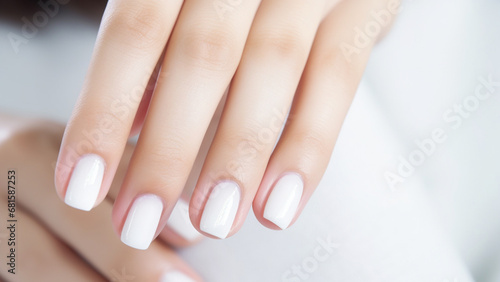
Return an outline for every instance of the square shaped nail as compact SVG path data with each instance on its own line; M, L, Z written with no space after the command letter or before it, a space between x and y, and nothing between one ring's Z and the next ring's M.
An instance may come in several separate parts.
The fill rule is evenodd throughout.
M219 183L213 188L204 208L200 223L200 229L205 232L219 238L223 239L227 237L232 227L239 206L240 198L240 188L234 181L224 181Z
M78 161L74 168L66 191L65 200L64 200L66 204L77 209L88 211L92 209L97 199L101 187L104 174L105 164L104 160L100 156L93 154L89 154L81 157Z
M121 233L121 238L122 242L131 247L138 249L144 250L148 248L154 238L163 210L163 202L160 197L152 194L146 194L135 199L129 211Z
M272 222L282 229L286 229L294 218L303 193L303 182L301 176L295 173L288 173L281 177L274 186L268 198L263 217Z

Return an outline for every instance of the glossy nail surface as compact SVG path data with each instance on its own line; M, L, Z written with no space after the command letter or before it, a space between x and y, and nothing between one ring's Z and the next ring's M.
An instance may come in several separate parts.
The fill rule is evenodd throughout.
M121 238L122 242L131 247L143 250L147 249L151 243L157 230L159 221L161 217L163 209L163 203L160 197L152 194L147 194L136 198L131 207L121 233Z
M225 181L217 184L213 189L206 203L200 223L200 229L205 232L219 238L223 239L227 237L231 229L239 206L240 196L240 188L234 181Z
M86 211L91 210L95 204L102 184L105 166L104 160L100 156L93 154L89 154L81 157L74 168L67 188L65 198L64 200L66 204L74 208Z
M288 173L281 177L272 189L267 201L264 212L264 218L272 222L282 229L285 229L289 226L295 215L303 193L303 182L301 177L295 173Z

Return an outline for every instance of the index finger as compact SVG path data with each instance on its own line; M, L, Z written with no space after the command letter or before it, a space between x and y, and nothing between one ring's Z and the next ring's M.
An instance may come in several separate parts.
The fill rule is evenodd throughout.
M110 186L128 138L139 105L150 77L170 34L182 4L183 0L167 1L153 0L147 1L113 0L108 3L101 25L89 70L82 90L65 132L56 167L55 180L57 194L69 205L80 210L89 210L103 200Z

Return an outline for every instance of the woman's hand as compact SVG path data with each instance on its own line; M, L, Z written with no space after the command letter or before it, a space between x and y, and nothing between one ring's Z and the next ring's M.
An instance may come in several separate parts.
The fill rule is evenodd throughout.
M275 229L285 229L296 220L324 173L341 126L362 75L373 45L399 11L400 0L225 0L147 1L113 0L108 3L102 22L89 71L81 94L64 136L57 164L55 181L58 194L68 204L81 210L90 210L105 199L117 169L129 136L140 132L139 140L113 208L113 224L122 241L133 247L145 249L165 223L185 185L204 138L210 146L190 202L190 217L196 229L211 237L224 238L233 234L240 228L252 204L256 216L263 225ZM204 136L219 103L223 112L219 121L214 117L217 130L214 136ZM226 104L221 97L229 86Z
M131 146L126 146L123 161L118 167L116 181L111 186L111 191L99 207L90 213L83 213L62 204L53 192L53 182L54 166L64 127L52 123L18 119L0 115L0 176L6 184L9 175L9 188L2 189L0 195L4 200L0 201L0 220L5 223L9 219L15 219L13 230L4 229L0 234L0 254L12 257L4 259L8 263L2 263L0 275L5 281L162 281L202 281L191 268L184 263L166 243L166 240L158 240L145 252L126 247L118 240L109 224L113 200L116 195L132 150ZM190 234L174 231L187 229L178 218L174 218L160 236L164 239L169 239L169 246L190 245L193 241L183 239L182 234ZM15 198L15 210L7 210L14 206L6 200L8 195ZM15 216L10 218L10 211ZM176 214L183 211L176 210Z

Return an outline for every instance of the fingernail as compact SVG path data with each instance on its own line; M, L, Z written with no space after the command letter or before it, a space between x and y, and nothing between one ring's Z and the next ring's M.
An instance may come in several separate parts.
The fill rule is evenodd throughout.
M200 229L205 232L221 239L226 238L231 229L238 209L240 198L240 190L237 184L232 181L225 181L216 185L213 189L205 205L200 224Z
M89 154L81 157L73 170L67 189L64 202L68 205L74 208L86 211L91 210L95 204L101 187L104 173L105 163L103 159L99 156L94 154Z
M290 173L283 176L275 185L268 198L264 212L264 218L272 222L282 229L286 229L288 227L295 215L303 193L303 182L301 177L295 173Z
M201 235L194 227L191 222L189 215L189 207L187 202L181 199L179 199L172 211L167 223L168 226L179 235L188 241L193 241L200 237Z
M148 248L154 238L163 209L163 203L160 197L152 194L147 194L141 196L136 199L130 209L121 234L121 238L122 242L131 247L138 249L144 250Z
M160 282L195 282L195 281L186 275L180 272L176 271L174 271L166 273L161 277Z

